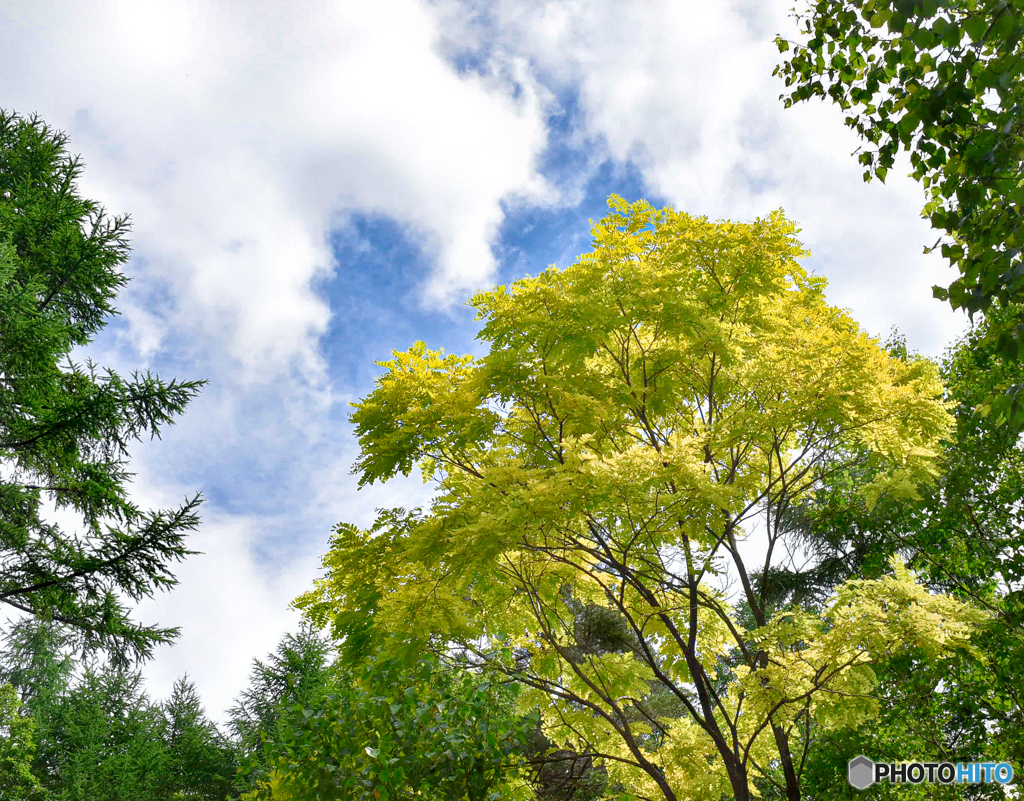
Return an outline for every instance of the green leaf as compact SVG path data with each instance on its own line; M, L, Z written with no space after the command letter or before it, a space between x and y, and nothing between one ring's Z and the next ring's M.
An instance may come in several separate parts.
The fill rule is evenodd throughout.
M959 46L962 35L962 30L956 22L951 22L951 24L942 31L942 44L947 48L951 49Z
M966 18L963 22L963 27L973 42L978 43L982 41L989 26L988 21L982 17L974 16Z
M928 50L935 44L935 36L929 28L921 27L914 32L912 39L915 45L922 50Z

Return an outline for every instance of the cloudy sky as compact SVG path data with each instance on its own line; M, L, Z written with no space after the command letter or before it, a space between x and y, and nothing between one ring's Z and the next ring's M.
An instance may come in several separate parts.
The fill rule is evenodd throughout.
M311 585L333 524L344 520L366 525L376 507L420 504L428 493L417 477L357 492L349 469L356 454L347 405L370 391L378 360L418 339L454 352L479 352L472 315L462 304L472 290L570 263L590 247L589 220L603 217L609 193L715 218L749 219L781 207L803 227L802 237L813 253L806 267L830 279L829 297L877 335L898 326L914 348L936 357L967 321L930 297L932 284L950 282L950 272L937 255L921 255L935 237L919 216L920 187L893 170L886 185L863 183L839 109L820 105L783 109L774 34L792 35L791 0L586 0L397 0L282 3L277 0L13 0L0 8L0 107L41 117L67 134L86 165L79 189L111 211L134 217L133 253L117 319L81 354L124 373L148 367L165 379L210 379L210 384L162 440L135 446L133 498L146 508L173 507L200 489L207 499L192 546L204 552L179 568L180 586L139 609L144 621L182 626L183 636L146 668L152 693L160 698L185 671L195 679L212 714L219 716L245 684L251 658L265 654L298 619L287 603Z

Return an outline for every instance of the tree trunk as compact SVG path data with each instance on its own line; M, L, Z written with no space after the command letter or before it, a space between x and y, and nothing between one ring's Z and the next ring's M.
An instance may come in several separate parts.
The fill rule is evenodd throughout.
M794 767L787 734L779 725L771 724L779 752L786 785L786 796L789 801L800 801L801 795L799 780Z

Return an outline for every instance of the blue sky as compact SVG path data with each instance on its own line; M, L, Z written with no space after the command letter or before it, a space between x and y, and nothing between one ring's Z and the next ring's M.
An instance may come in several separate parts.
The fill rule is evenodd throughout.
M748 219L781 207L800 224L813 255L806 267L830 279L829 297L877 335L899 326L913 347L936 357L967 322L931 297L930 286L951 280L939 256L921 253L935 238L919 216L921 189L894 169L886 186L864 183L852 152L858 145L837 109L817 104L785 111L778 97L776 33L792 34L788 0L648 0L626 3L597 0L412 0L287 4L270 0L16 1L0 9L0 97L5 108L39 115L70 135L70 146L86 163L80 191L134 220L132 282L119 299L120 316L81 354L124 373L148 368L165 378L209 378L211 383L163 439L133 450L133 498L145 507L170 507L201 489L203 524L191 543L205 553L180 566L180 588L142 604L144 620L183 627L183 637L145 669L158 697L187 671L217 717L244 685L250 659L265 654L297 620L287 603L311 584L334 523L369 523L376 507L423 503L429 490L415 477L357 492L349 470L357 450L347 420L349 403L370 391L379 360L419 339L455 352L479 352L472 315L462 303L473 291L570 262L589 248L589 220L602 217L609 193L717 218Z

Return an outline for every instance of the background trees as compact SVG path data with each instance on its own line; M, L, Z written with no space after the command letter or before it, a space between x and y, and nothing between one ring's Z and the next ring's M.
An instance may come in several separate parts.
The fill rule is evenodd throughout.
M135 600L176 584L170 566L190 553L184 545L185 533L197 525L198 495L176 510L144 512L129 501L124 486L130 475L123 470L129 441L148 431L152 437L186 407L204 381L166 383L148 373L127 382L111 370L100 376L91 362L83 371L68 358L72 347L85 345L115 311L111 303L127 280L117 269L128 258L127 217L109 219L96 203L78 197L75 182L82 165L65 152L66 136L52 131L35 117L26 120L0 110L0 456L4 469L0 481L0 603L20 612L58 621L74 633L82 647L104 649L117 661L150 656L154 644L171 641L177 631L133 623L118 593ZM40 519L41 494L46 492L58 507L80 512L86 529L80 534L67 533Z
M26 622L15 628L0 656L3 680L14 698L16 692L26 699L22 710L30 715L34 748L24 749L29 773L45 792L40 798L69 801L137 799L175 801L186 798L222 801L230 795L235 772L234 747L208 719L194 687L185 678L176 683L171 697L163 704L152 701L144 691L141 672L92 660L76 671L64 654L69 636L52 623Z
M195 685L184 676L175 683L171 696L159 708L163 715L163 739L167 752L168 766L163 781L175 794L172 798L203 799L210 801L221 801L232 794L237 766L237 747L208 719Z
M382 633L401 636L395 654L457 642L484 670L519 682L521 709L538 708L550 738L599 760L612 783L637 797L750 797L754 776L796 799L812 730L847 726L874 714L872 662L911 647L932 658L962 646L980 614L946 596L929 594L898 561L890 572L829 587L829 601L814 610L777 602L764 579L776 565L799 568L789 511L845 471L862 470L867 478L855 493L869 508L884 499L909 498L936 475L940 441L951 429L934 364L893 358L822 298L823 281L803 272L793 226L779 213L749 224L717 223L612 197L613 213L594 228L595 250L564 271L553 270L474 297L491 350L480 361L429 350L421 343L381 364L387 371L353 415L362 450L356 466L366 484L419 466L439 487L430 511L384 510L368 532L340 523L325 562L329 574L296 603L317 624L330 624L350 657L391 642ZM759 530L764 554L752 557L748 535Z
M373 657L355 671L336 669L323 694L309 707L298 705L288 711L282 735L273 746L277 765L267 785L249 797L307 801L420 798L441 801L454 798L475 801L488 799L533 797L525 781L513 769L523 758L527 738L536 726L532 719L515 716L511 707L512 687L491 685L485 678L442 666L435 657L426 656L411 667L385 657Z
M331 662L329 640L306 628L294 635L287 635L266 661L254 660L250 683L232 711L232 726L240 746L241 768L237 787L245 799L340 800L421 798L428 799L492 799L523 796L525 782L515 782L514 763L521 761L536 721L512 714L513 687L491 685L482 678L449 668L427 654L412 667L376 654L357 667Z

